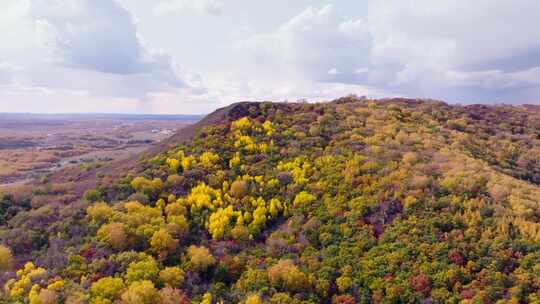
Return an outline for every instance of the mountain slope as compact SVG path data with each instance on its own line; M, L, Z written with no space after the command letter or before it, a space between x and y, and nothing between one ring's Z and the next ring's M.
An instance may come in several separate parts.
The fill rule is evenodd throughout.
M108 178L97 179L96 188L79 200L70 195L70 185L55 184L37 189L31 198L5 197L3 201L13 206L5 215L0 238L14 253L16 264L31 260L20 273L5 272L7 303L51 298L62 303L220 303L497 303L539 302L540 291L540 175L540 112L533 106L451 106L441 102L398 99L372 100L350 97L323 104L240 103L221 109L148 152L146 156L129 164L130 175L121 166Z

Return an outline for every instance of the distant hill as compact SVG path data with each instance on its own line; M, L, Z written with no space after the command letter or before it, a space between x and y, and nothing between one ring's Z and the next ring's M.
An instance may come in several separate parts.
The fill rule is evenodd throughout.
M299 303L540 303L540 108L534 106L482 105L456 106L433 100L399 99L373 99L346 97L327 103L293 103L241 102L219 109L136 157L99 168L61 170L44 181L6 193L0 199L0 269L5 269L0 281L7 282L1 299L8 303Z

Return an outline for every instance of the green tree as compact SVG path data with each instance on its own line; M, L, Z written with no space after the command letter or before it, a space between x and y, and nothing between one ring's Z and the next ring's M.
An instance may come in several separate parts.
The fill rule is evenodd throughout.
M102 196L100 191L95 189L90 189L92 190L87 190L84 194L84 198L88 201L92 203L102 200Z
M161 179L157 178L150 180L144 177L140 176L135 178L134 178L131 183L132 188L145 194L151 197L155 196L160 193L164 186L164 185Z

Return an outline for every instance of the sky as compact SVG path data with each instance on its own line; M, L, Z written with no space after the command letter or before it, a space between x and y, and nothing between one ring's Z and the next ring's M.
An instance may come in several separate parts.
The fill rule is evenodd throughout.
M203 114L234 102L248 100L291 101L302 99L324 101L351 94L376 98L391 97L431 98L459 104L480 103L540 104L540 0L337 0L333 1L277 0L270 1L254 0L3 0L0 15L0 112L69 113L87 112L107 113Z

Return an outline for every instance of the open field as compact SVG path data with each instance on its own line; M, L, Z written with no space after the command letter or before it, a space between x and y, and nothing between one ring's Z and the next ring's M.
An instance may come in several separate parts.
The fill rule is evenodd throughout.
M153 143L158 142L172 135L180 128L199 120L199 116L173 115L74 114L0 114L0 186L14 185L22 183L31 179L45 177L50 173L68 166L78 166L85 167L100 166L108 162L125 158L142 151Z

